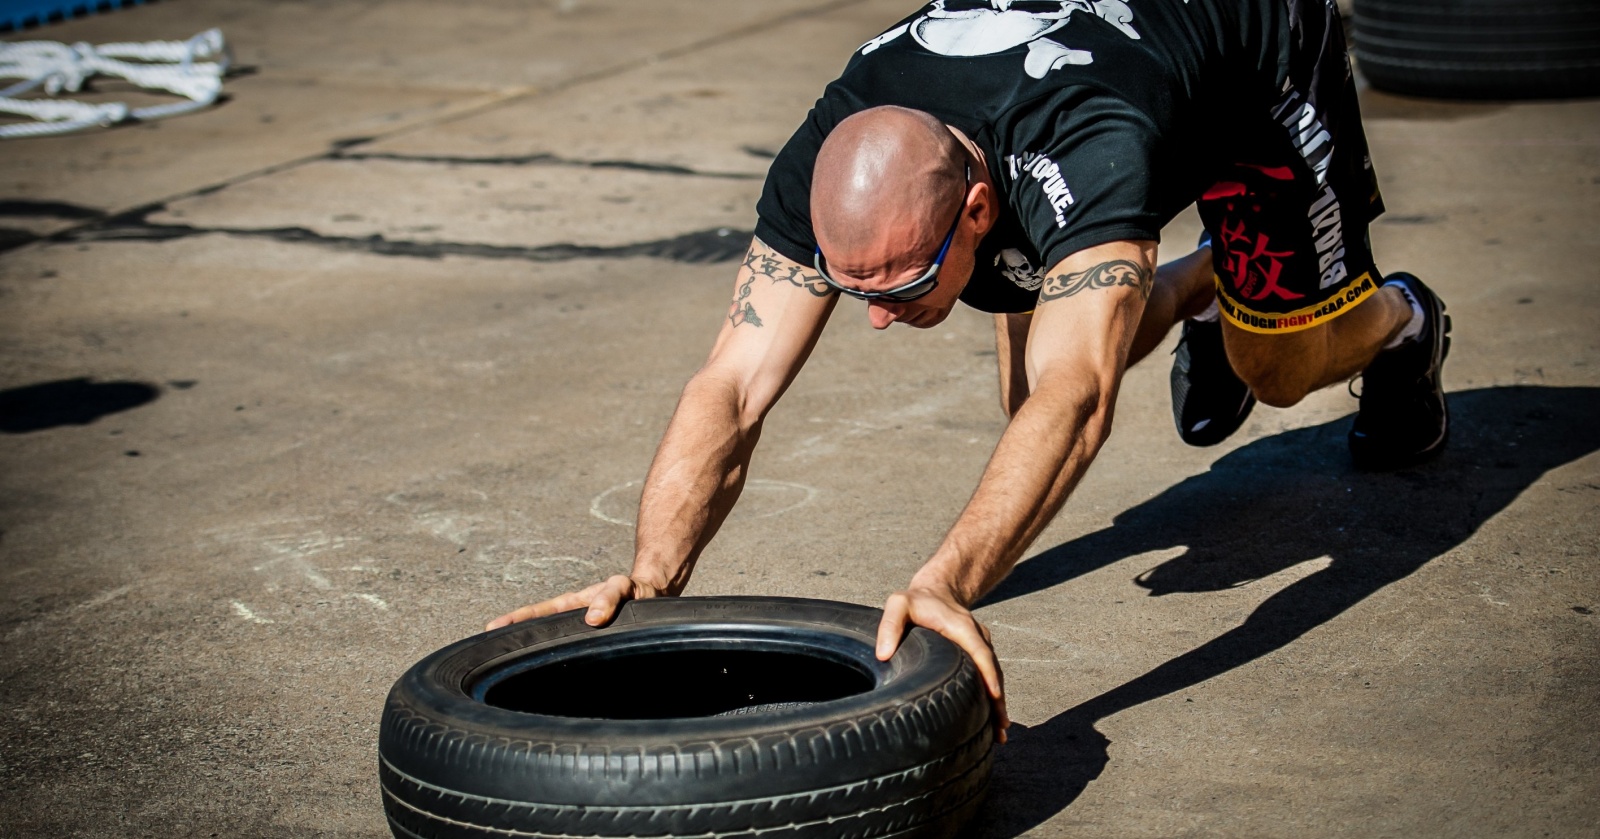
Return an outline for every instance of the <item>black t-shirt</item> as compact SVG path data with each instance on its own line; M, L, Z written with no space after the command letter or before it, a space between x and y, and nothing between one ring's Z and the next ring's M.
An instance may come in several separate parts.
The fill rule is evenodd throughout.
M985 152L992 177L1004 196L1000 220L979 245L976 271L960 299L985 312L1031 311L1045 271L1070 254L1109 241L1159 238L1159 230L1209 185L1238 117L1263 113L1282 85L1288 8L1282 0L1017 0L1002 11L997 2L947 0L930 4L856 51L841 77L829 86L771 166L760 202L756 236L783 255L810 266L815 246L809 215L809 195L814 159L828 131L852 113L883 104L920 109L963 131Z

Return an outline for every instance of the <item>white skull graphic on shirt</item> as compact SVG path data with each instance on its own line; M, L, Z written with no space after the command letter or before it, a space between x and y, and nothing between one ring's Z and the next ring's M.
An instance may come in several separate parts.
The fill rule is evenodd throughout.
M1091 51L1068 48L1045 36L1066 26L1074 12L1092 14L1107 22L1133 40L1141 37L1131 25L1133 17L1132 9L1122 0L936 0L926 13L911 23L895 27L864 45L859 51L864 55L908 33L918 44L935 53L948 56L978 56L995 54L1026 43L1029 51L1023 67L1031 77L1042 79L1051 71L1064 66L1090 64L1094 60Z
M1006 248L999 251L994 258L994 265L1001 275L1018 287L1030 291L1037 291L1042 285L1044 278L1042 273L1032 265L1028 257L1018 249Z

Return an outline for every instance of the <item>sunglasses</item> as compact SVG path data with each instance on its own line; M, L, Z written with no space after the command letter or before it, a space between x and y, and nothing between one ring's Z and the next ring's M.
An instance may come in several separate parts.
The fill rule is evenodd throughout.
M814 250L814 266L824 281L833 289L848 296L865 301L909 302L925 296L937 288L938 282L937 278L965 209L966 201L964 196L961 204L941 247L927 272L915 280L895 288L880 292L864 291L843 285L830 276L826 268L826 263L819 246ZM970 187L970 165L966 173L966 182Z

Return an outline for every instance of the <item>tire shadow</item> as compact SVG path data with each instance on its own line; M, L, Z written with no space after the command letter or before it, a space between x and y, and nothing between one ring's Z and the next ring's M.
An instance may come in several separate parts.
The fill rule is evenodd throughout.
M1409 470L1380 474L1354 472L1344 442L1349 418L1256 440L1218 459L1208 472L1191 477L1116 517L1111 526L1055 547L1020 565L980 606L990 605L1044 590L1138 554L1185 546L1186 552L1135 578L1152 596L1215 591L1235 587L1313 559L1332 557L1328 566L1271 595L1238 627L1133 679L1035 726L1012 725L1009 744L999 751L989 800L972 836L1017 837L1065 810L1107 766L1110 741L1094 727L1099 720L1205 681L1278 650L1376 592L1462 544L1545 473L1600 449L1600 389L1515 386L1450 393L1453 440L1437 461Z

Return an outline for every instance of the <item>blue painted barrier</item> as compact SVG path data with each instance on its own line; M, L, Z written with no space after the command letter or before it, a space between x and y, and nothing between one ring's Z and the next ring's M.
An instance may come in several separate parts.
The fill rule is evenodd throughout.
M0 0L0 33L6 33L91 14L114 10L122 7L142 4L146 0Z

